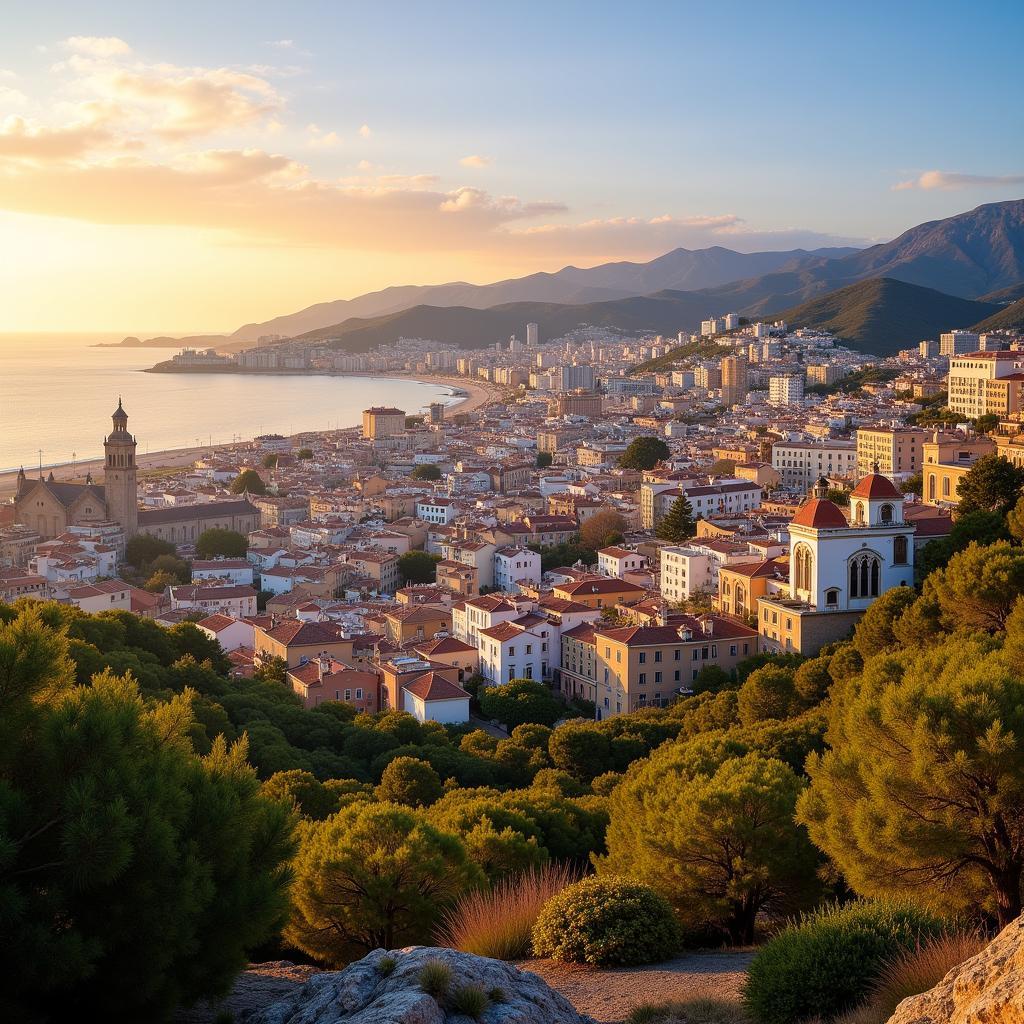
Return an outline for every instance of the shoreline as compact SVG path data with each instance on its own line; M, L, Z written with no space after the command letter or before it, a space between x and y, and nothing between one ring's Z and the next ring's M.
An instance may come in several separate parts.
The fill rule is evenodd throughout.
M371 372L352 372L347 376L370 377L386 380L408 380L463 392L455 395L457 400L445 406L446 413L472 412L496 400L499 390L487 382L455 377L403 374L378 374ZM253 438L242 441L160 450L137 456L137 465L140 472L150 472L186 468L198 459L219 452L234 450L253 443ZM90 471L98 484L102 482L104 459L99 457L70 463L43 464L42 470L45 476L52 471L56 482L82 482ZM18 469L0 472L0 501L6 501L16 494ZM360 428L361 424L357 423L340 429L337 433ZM303 434L322 434L328 431L299 431L291 437ZM37 471L37 467L26 467L26 475L32 477Z

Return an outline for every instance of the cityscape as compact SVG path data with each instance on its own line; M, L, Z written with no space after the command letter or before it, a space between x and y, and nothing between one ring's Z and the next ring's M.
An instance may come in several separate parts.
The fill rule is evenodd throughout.
M1024 1019L1024 181L1024 108L993 82L969 86L1004 114L1010 164L985 173L928 170L939 152L908 127L898 160L876 152L855 177L890 181L872 213L822 205L814 193L766 202L748 163L734 193L753 217L618 215L669 185L624 183L613 208L598 169L573 206L396 172L394 141L371 148L414 102L355 50L387 38L380 14L318 4L294 12L261 10L231 46L224 11L182 10L212 34L191 58L163 11L167 54L122 3L95 13L111 34L79 35L57 8L25 21L22 56L0 54L0 147L0 232L25 245L0 314L10 438L27 448L0 478L0 946L15 969L0 998L4 1021L47 1022L75 1008L91 1019L209 1024L1012 1024ZM458 3L448 39L412 5L396 5L393 30L410 75L424 71L424 113L442 138L455 127L431 105L448 94L446 60L471 59L463 34L498 22ZM66 246L98 247L92 285L67 289L79 334L37 298L41 281L58 293ZM567 9L552 11L537 66L554 108L583 117L550 48L573 39ZM179 308L178 331L140 331L132 267L149 276L160 231L170 248L152 325ZM372 83L389 100L344 135L324 118L324 95L351 98ZM949 10L929 28L895 11L895 35L940 41L976 30L967 10ZM848 59L869 12L826 14L804 42L847 26L835 72L852 88ZM645 12L710 40L735 16L648 5ZM554 148L515 185L525 195L557 195L569 180ZM488 146L456 162L476 182L513 160L478 127ZM585 37L611 55L617 22L644 14L595 9ZM988 29L1024 28L1020 10L991 2L975 12ZM686 171L678 192L719 206L718 182ZM891 130L889 113L870 90L847 115ZM507 39L488 70L472 60L481 92L494 96ZM940 99L920 95L922 126L943 122ZM682 132L701 122L684 104L663 114ZM344 71L320 63L331 43L353 55ZM763 140L764 160L813 161ZM758 82L722 84L757 105ZM782 107L817 116L798 88ZM517 116L502 110L497 120L522 143ZM527 104L536 85L516 83L509 100ZM306 164L283 157L301 132Z

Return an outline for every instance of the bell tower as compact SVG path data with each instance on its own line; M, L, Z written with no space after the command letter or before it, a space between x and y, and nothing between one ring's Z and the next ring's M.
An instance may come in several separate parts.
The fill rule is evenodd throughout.
M109 518L121 524L127 537L133 536L138 528L136 440L127 430L128 418L119 397L119 404L112 416L113 430L104 440L105 457L104 476L106 510Z

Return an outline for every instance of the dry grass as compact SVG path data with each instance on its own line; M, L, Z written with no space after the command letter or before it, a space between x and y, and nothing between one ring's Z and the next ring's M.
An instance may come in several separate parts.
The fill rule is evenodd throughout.
M866 1002L836 1019L835 1024L885 1024L903 999L926 992L940 982L950 970L977 954L988 944L988 939L982 933L968 930L947 933L920 944L914 949L905 951L886 964Z
M713 999L697 999L685 1001L675 1001L662 1004L647 1004L636 1008L628 1019L628 1024L748 1024L749 1020L739 1002Z
M472 954L505 960L522 959L530 955L532 929L543 906L548 900L581 877L579 870L569 865L549 865L501 880L488 890L476 890L465 895L444 917L437 939L443 945Z

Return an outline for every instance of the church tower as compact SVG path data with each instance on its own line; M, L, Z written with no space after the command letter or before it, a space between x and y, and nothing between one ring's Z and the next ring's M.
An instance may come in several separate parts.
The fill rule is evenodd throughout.
M119 398L119 404L112 417L113 430L104 440L105 457L104 476L106 511L109 518L121 524L126 537L134 536L138 527L136 440L127 430L128 418Z

